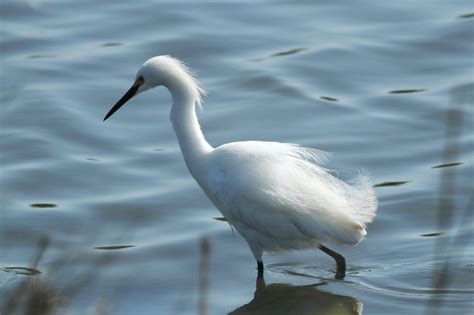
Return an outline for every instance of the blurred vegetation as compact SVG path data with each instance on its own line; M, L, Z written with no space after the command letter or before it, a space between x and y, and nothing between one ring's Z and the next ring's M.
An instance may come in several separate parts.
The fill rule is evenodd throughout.
M18 284L11 290L10 294L6 297L4 305L0 307L0 315L42 315L65 314L69 304L81 291L86 289L90 283L96 276L102 267L109 263L114 259L114 255L105 255L98 258L90 258L89 263L89 268L75 274L70 269L72 262L78 258L70 253L65 253L53 260L47 272L42 272L37 269L39 264L48 248L49 244L49 239L45 237L39 240L37 248L37 252L29 268L23 267L6 267L1 269L6 272L13 272L24 276ZM83 310L81 314L91 314L97 315L106 314L108 302L99 298L97 304L90 308L90 312ZM58 281L57 277L61 277L62 274L66 274L71 279L66 283L63 281ZM62 282L62 286L58 285Z
M460 206L456 201L456 195L457 189L456 184L458 168L450 166L457 166L463 164L458 162L460 153L460 144L464 121L463 120L464 107L474 103L474 84L462 85L451 90L450 99L450 103L446 111L446 121L444 141L444 147L442 159L443 163L434 167L441 169L437 213L437 228L439 236L446 235L446 237L437 237L433 249L433 253L434 261L440 261L443 263L436 265L433 270L432 286L431 286L433 294L427 304L426 311L426 315L433 315L440 314L444 297L442 293L448 288L452 277L452 271L450 250L455 244L458 248L467 247L468 243L459 241L461 233L461 225L469 220L474 210L473 197L471 194L469 201L465 207Z

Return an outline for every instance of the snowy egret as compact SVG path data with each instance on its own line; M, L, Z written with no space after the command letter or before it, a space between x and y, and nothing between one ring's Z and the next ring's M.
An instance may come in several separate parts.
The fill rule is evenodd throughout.
M133 85L106 115L104 121L135 95L158 86L164 86L171 92L172 100L170 119L176 135L188 170L213 203L228 221L246 240L257 262L258 277L263 277L263 252L271 253L292 250L318 248L335 259L337 267L336 278L341 279L345 276L346 264L343 256L322 244L331 243L356 245L366 236L366 224L372 221L376 213L377 201L368 177L361 173L351 186L332 175L322 167L329 155L322 151L293 144L273 142L250 141L229 143L214 148L205 140L196 115L196 107L200 107L204 92L197 80L182 62L170 56L157 56L146 61L137 72Z

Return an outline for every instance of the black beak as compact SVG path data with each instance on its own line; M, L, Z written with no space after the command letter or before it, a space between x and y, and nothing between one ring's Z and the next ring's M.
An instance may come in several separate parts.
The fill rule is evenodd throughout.
M119 109L129 100L135 95L140 85L138 84L134 84L125 94L113 107L106 115L103 120L104 121L106 120L111 116Z

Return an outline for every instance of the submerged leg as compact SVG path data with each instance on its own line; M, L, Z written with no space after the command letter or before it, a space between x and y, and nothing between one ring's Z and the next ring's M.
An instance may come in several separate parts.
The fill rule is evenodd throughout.
M262 278L263 278L264 268L263 262L261 261L257 261L257 265L258 273L257 279Z
M256 292L255 290L254 298L256 298L258 294L262 292L265 289L266 285L265 280L262 275L262 277L257 277L256 282Z
M342 255L328 248L321 244L320 243L319 248L319 249L330 256L336 261L337 267L337 271L335 277L337 279L343 279L345 275L346 268L346 264L345 259Z

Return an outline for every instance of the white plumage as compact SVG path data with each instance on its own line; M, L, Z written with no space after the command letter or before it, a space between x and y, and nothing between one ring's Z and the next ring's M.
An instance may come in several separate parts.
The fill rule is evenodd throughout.
M210 199L228 221L246 240L259 265L259 274L263 275L262 255L264 251L273 252L318 247L337 260L339 278L343 278L345 271L345 261L343 257L325 247L322 243L357 244L366 236L366 224L372 221L376 213L377 201L368 177L362 174L350 186L332 175L321 166L328 160L329 154L323 151L286 143L251 141L230 143L214 148L207 143L201 131L194 108L200 105L203 92L197 81L180 61L169 56L159 56L146 61L137 74L134 85L106 116L105 120L134 95L156 86L163 85L170 90L173 100L171 119L176 134L187 166L193 176Z
M360 242L366 234L366 223L371 221L375 213L375 197L366 176L361 176L355 186L350 186L331 175L319 165L328 158L325 152L283 143L249 141L226 144L217 148L209 155L207 175L198 180L206 193L225 217L248 241L257 259L261 260L262 250L271 251L298 249L318 246L322 242L331 242L354 245Z

